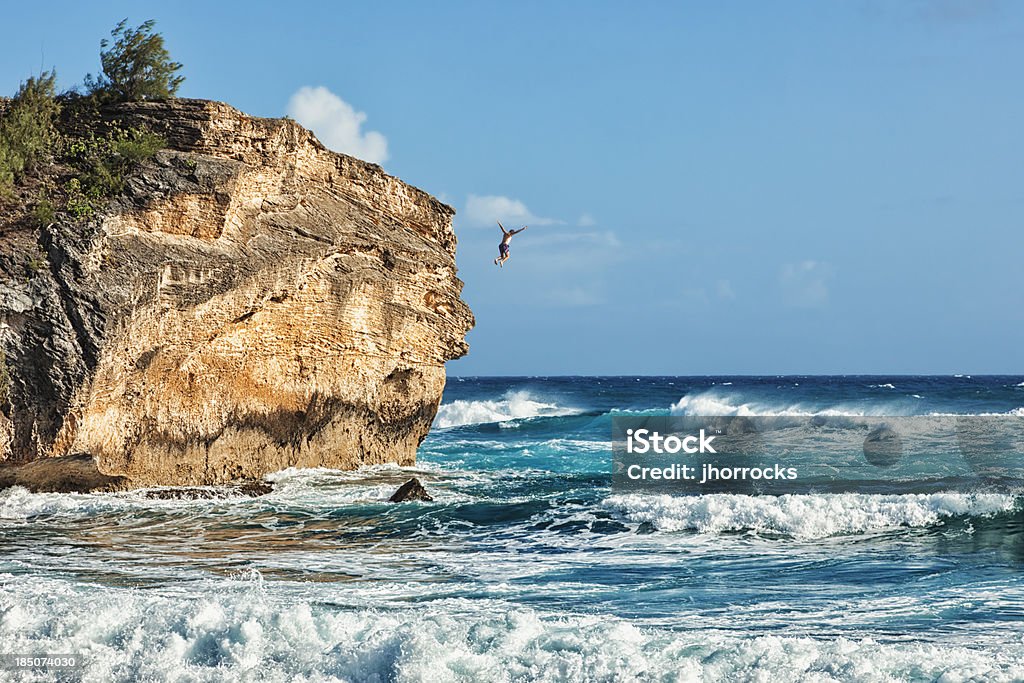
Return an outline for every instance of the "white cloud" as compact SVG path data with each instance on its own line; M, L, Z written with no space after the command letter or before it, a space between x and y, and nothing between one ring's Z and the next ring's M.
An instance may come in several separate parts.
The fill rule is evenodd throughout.
M573 232L565 228L532 228L514 239L512 250L514 255L522 256L523 264L541 273L564 273L574 271L593 273L624 259L623 244L613 231L591 232Z
M287 107L287 113L299 123L313 131L328 148L374 163L382 163L389 158L386 137L377 131L363 131L362 126L368 117L365 113L357 111L349 104L323 86L316 87L304 86L292 95Z
M591 214L584 212L579 218L577 222L577 226L582 227L591 227L596 225L596 221Z
M495 221L501 221L506 224L506 228L511 229L513 225L517 227L522 224L539 226L559 224L563 222L555 219L540 217L533 214L522 201L504 196L496 195L481 196L470 194L467 199L461 218L467 226L476 227L488 227L495 226Z
M833 270L829 264L812 260L806 260L797 264L785 264L780 273L780 284L782 289L784 301L789 305L802 308L811 308L823 306L827 303L829 295L828 283L832 276Z

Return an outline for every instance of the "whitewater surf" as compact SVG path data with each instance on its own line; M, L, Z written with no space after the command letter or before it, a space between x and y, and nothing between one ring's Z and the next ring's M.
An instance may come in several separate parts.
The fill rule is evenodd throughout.
M0 492L0 526L5 552L0 559L0 639L10 651L82 653L84 680L453 681L510 680L936 680L1019 680L1024 677L1024 501L1019 491L944 490L915 494L827 493L761 496L724 493L684 496L615 493L610 488L610 428L616 415L741 415L1012 415L1024 405L1023 377L574 378L467 378L452 381L414 468L376 467L354 472L291 469L272 475L273 493L254 498L235 495L201 500L153 499L140 492L89 495L35 494L18 488ZM435 500L394 505L386 499L410 476L419 477Z

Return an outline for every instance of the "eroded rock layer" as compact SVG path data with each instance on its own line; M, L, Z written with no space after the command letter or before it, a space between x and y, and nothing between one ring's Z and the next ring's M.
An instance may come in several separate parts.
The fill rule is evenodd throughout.
M381 462L411 464L436 412L445 381L444 363L467 352L464 336L473 323L456 275L452 209L372 165L325 149L309 132L289 120L251 118L224 104L195 100L123 105L111 114L127 125L147 125L170 145L133 175L124 194L90 222L62 222L32 231L3 226L0 268L0 334L7 377L0 377L0 456L10 462L91 453L103 475L124 477L130 485L215 483L260 475L290 466L351 468Z

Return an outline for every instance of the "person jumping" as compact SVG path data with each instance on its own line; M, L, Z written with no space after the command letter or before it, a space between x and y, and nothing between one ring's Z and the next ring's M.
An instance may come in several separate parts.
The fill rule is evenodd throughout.
M513 236L525 230L529 226L524 226L521 228L507 231L498 220L498 224L503 233L503 237L499 245L499 257L494 260L495 265L503 268L503 263L510 258L510 242Z

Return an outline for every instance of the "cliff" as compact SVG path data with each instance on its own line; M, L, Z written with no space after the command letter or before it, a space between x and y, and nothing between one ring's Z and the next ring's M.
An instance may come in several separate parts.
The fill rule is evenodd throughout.
M373 165L326 149L311 133L290 120L253 118L218 102L181 99L121 105L103 115L159 133L169 145L129 176L124 190L87 221L60 216L44 227L9 218L0 227L0 337L4 366L0 371L0 458L11 464L55 457L92 455L99 471L120 486L210 484L263 475L289 466L348 468L377 463L411 464L437 410L445 381L444 363L467 353L464 336L474 323L456 275L452 209Z

